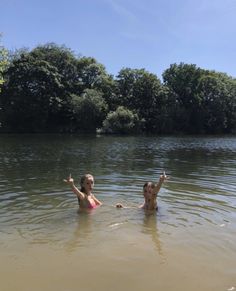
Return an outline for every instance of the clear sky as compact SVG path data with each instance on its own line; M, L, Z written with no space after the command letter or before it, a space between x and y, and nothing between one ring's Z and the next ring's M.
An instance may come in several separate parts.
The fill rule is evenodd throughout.
M14 50L25 47L31 49L38 45L53 42L59 45L64 45L72 50L77 54L88 57L93 57L106 67L107 72L116 76L122 68L127 67L134 69L144 68L150 72L156 74L160 79L162 74L171 64L183 62L196 65L202 68L224 72L235 78L236 74L236 0L0 0L0 32L2 33L1 44L8 49Z

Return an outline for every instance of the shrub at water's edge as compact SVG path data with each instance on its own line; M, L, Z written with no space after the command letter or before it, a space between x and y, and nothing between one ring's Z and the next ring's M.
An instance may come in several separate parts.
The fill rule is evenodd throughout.
M103 122L103 126L101 130L101 133L116 134L122 134L137 133L142 131L142 125L145 121L139 119L138 114L134 113L130 110L122 106L120 106L115 110L117 111L113 111L109 112L106 118Z

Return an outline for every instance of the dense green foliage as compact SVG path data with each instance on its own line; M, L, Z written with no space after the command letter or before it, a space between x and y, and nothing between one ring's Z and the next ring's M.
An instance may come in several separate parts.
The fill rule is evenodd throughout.
M218 73L198 68L194 65L190 65L182 63L178 65L174 64L164 72L163 76L164 84L168 86L175 96L177 106L174 124L180 123L183 132L192 133L226 133L235 132L236 126L235 120L236 96L235 92L236 80L222 73Z
M134 113L130 110L122 106L120 106L113 112L109 112L106 118L103 123L103 132L106 133L118 133L120 134L135 133L139 132L142 129L141 124L142 123L139 119L138 114Z
M95 132L98 127L101 127L102 123L105 118L108 111L108 107L106 102L102 95L102 93L94 89L85 89L84 93L80 96L74 95L72 97L72 105L71 109L72 115L72 126L75 126L72 131L82 131Z
M0 93L1 91L1 85L2 85L4 81L3 77L3 73L6 69L8 64L8 53L6 49L1 45L1 33L0 35Z
M0 51L0 80L2 84L0 94L0 105L1 111L0 120L2 132L94 132L99 128L106 133L133 133L142 132L159 134L172 133L236 133L236 79L222 73L201 69L192 64L173 64L163 72L163 83L157 76L142 69L122 68L116 77L108 74L104 66L91 57L83 57L77 56L68 48L54 44L47 44L28 51L24 49L13 54L8 65L6 65L6 50L1 46Z

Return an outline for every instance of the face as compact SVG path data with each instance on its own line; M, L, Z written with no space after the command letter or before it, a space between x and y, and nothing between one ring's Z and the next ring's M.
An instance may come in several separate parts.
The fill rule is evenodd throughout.
M144 186L143 190L144 196L148 196L146 195L151 194L152 189L150 181L149 183L146 183L148 184Z
M93 176L89 175L87 175L82 185L82 186L85 190L87 192L91 192L94 186L94 180Z
M150 182L149 182L144 186L143 191L144 197L147 197L153 194L153 184Z

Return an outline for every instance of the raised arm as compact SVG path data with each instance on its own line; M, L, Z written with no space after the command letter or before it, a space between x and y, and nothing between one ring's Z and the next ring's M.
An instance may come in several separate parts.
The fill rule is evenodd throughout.
M68 178L63 180L65 182L69 185L70 185L70 186L72 190L79 199L83 199L85 195L74 185L74 180L71 176L71 173Z
M167 179L168 179L168 178L165 173L164 171L162 175L161 174L158 182L155 186L154 191L156 194L160 191L160 190L164 181Z

